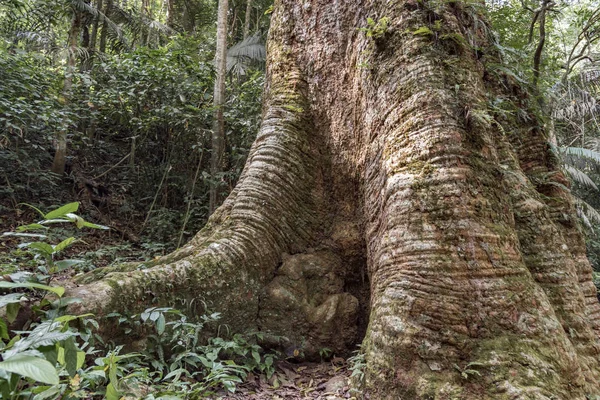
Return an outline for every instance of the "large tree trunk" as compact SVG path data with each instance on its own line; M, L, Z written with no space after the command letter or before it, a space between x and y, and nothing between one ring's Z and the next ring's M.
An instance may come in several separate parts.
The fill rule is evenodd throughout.
M142 271L116 272L72 291L87 299L86 308L132 310L159 303L191 306L198 297L223 313L227 323L239 330L251 328L289 337L289 345L300 346L308 356L324 346L341 352L362 339L367 363L364 391L374 399L581 399L600 394L598 323L600 311L567 183L531 108L532 102L513 78L492 67L500 62L488 26L473 3L371 0L310 1L278 0L275 5L270 34L263 123L237 187L189 245Z

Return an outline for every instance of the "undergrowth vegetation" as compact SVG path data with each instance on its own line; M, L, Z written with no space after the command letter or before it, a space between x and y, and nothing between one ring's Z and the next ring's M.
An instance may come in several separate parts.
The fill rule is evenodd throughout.
M61 253L78 240L73 235L57 242L49 233L59 224L73 225L77 228L107 229L106 227L88 222L76 214L79 204L71 203L47 213L36 210L43 218L38 222L20 226L15 231L3 233L3 237L18 238L22 242L17 246L32 262L9 266L3 272L0 289L5 292L0 298L0 307L5 311L0 318L0 392L3 399L51 399L104 398L114 400L127 396L135 398L160 399L198 398L212 395L220 390L234 391L250 372L273 376L278 353L266 351L258 344L262 338L260 333L230 334L226 326L219 326L219 313L207 313L192 321L177 309L168 307L153 307L134 315L108 314L102 324L116 324L128 335L141 338L127 349L104 342L97 332L100 326L92 314L72 315L68 313L68 305L82 300L63 296L66 290L58 285L64 272L77 269L83 260L61 259Z
M33 216L17 207L22 202L48 208L76 200L80 202L82 214L114 229L110 235L97 237L89 244L96 251L111 245L120 256L127 256L127 249L117 249L125 239L134 251L145 250L154 254L166 253L183 244L204 224L208 215L208 190L213 185L225 194L235 185L258 127L263 83L264 35L269 17L263 13L269 2L256 0L252 9L252 35L244 41L240 26L230 32L230 69L225 113L226 143L221 173L209 174L214 80L214 1L198 0L185 6L174 1L167 12L158 1L120 3L111 1L85 1L12 0L0 2L0 192L0 228L11 229ZM64 176L50 172L57 142L63 132L66 136L67 151ZM74 39L74 28L80 33Z

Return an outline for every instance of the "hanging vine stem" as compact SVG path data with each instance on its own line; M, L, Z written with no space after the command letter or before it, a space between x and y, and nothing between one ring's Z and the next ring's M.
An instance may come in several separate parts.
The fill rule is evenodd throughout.
M196 185L203 158L204 153L202 147L200 151L200 156L197 167L196 169L192 186L190 193L190 197L187 205L186 212L183 223L178 240L177 247L178 248L180 247L182 240L185 228L189 219L190 211Z

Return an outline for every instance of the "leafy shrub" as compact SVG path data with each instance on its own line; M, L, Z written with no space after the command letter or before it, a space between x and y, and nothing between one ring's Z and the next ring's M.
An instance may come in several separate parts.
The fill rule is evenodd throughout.
M121 345L107 351L101 338L94 334L99 325L92 315L61 315L67 305L82 300L64 297L65 288L50 285L55 274L79 264L79 260L58 260L57 255L76 241L74 237L69 237L54 245L48 242L48 229L62 223L74 224L79 228L106 228L86 221L76 214L80 203L71 203L46 213L37 210L43 219L36 223L20 226L15 232L6 232L4 236L38 241L21 243L21 247L36 261L39 275L18 269L10 275L10 281L0 281L0 289L13 291L0 296L0 308L6 309L0 321L0 394L7 399L105 398L109 400L117 400L126 395L148 399L210 396L222 388L233 392L250 371L272 375L277 354L265 352L256 342L262 337L259 333L245 335L237 334L229 338L209 337L204 327L217 325L219 318L218 313L201 316L198 321L191 321L179 310L167 307L152 307L140 314L129 317L118 314L109 314L128 334L133 330L145 333L143 351L124 353ZM14 326L20 310L29 310L33 321Z

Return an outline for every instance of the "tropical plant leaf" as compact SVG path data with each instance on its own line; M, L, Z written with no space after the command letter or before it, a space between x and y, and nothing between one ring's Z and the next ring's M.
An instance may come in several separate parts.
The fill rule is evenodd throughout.
M55 262L54 264L56 267L57 271L61 271L69 268L75 265L76 265L80 264L84 262L83 260L67 259L68 260L63 260Z
M564 165L565 170L566 170L573 180L581 184L598 190L597 186L587 174L580 170L572 166L568 165Z
M21 288L40 289L52 292L60 297L64 294L65 290L63 287L56 286L54 287L32 282L24 282L18 283L12 282L0 281L0 288L10 288L8 289Z
M54 252L57 253L63 250L73 243L76 240L75 237L69 237L61 242L55 246L54 247Z
M227 52L227 71L236 75L241 76L245 75L248 68L252 65L264 62L266 55L266 50L261 38L260 35L253 35L231 47Z
M56 209L46 214L45 214L44 218L48 220L63 217L67 214L69 213L73 213L77 211L79 207L80 202L74 202L67 204Z
M589 159L595 162L600 164L600 153L593 150L580 147L567 147L562 149L564 154L566 154Z
M596 224L600 224L600 213L593 207L583 200L579 198L575 198L577 209L578 214L582 219L585 225L592 229L593 229L591 222L593 222Z
M8 304L15 303L19 303L21 298L23 297L23 293L11 293L6 295L0 296L0 307L4 307Z
M45 360L34 356L18 354L4 361L0 362L0 369L8 372L13 373L41 382L53 385L58 385L59 381L59 376L54 366Z

